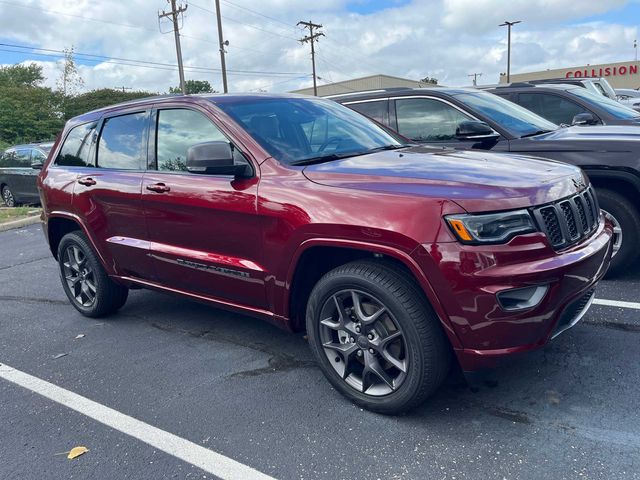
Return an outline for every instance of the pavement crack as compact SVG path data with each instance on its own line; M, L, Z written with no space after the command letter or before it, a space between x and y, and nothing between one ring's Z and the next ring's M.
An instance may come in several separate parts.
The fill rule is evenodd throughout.
M589 325L598 326L604 328L612 329L617 330L629 332L640 332L640 325L636 324L631 324L609 321L585 321L584 323Z
M30 297L12 296L0 296L0 301L13 301L33 303L39 303L59 305L67 305L70 303L66 300L59 300L39 298Z
M229 378L240 378L253 377L272 373L288 371L303 368L314 368L318 366L314 361L306 360L300 360L285 354L280 354L269 358L267 367L264 367L250 370L242 371L229 375Z
M508 409L503 407L490 407L485 409L490 415L508 420L514 422L528 425L533 423L531 419L528 414L515 410Z
M40 257L35 259L6 266L0 267L0 271L9 269L14 268L20 266L29 264L44 260L51 258L50 254L49 256Z

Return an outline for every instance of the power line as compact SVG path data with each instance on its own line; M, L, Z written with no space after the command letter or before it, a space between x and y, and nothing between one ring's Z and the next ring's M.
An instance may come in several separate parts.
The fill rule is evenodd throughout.
M79 57L83 60L89 61L100 62L104 59L105 63L109 63L133 66L166 67L171 67L174 71L178 65L174 64L149 61L119 57L114 57L102 55L74 52L74 56ZM10 52L44 56L58 57L62 58L65 50L60 50L34 47L4 43L0 43L0 46L57 53L62 55L49 55L33 52L25 52L17 50L1 50ZM301 75L301 72L283 72L265 71L243 70L228 70L228 72L238 75L254 75L285 76L292 76ZM185 69L207 72L220 72L221 70L216 68L195 66L185 65ZM132 62L130 63L120 63L122 62Z
M294 28L296 27L292 24L287 23L273 17L264 14L257 11L237 4L228 0L222 0L223 3L227 4L236 8L244 10L267 19L269 19L284 25L288 27Z

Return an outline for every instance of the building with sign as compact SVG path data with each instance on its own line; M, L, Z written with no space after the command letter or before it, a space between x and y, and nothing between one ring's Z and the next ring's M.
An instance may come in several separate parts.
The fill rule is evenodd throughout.
M589 65L516 74L511 74L510 78L511 82L524 82L532 80L538 80L554 78L568 78L601 77L606 78L613 88L627 88L636 89L640 88L640 62L635 61L605 64ZM506 76L501 74L500 83L506 83Z
M317 86L318 96L324 96L349 93L366 90L372 90L388 88L396 88L403 87L408 88L435 87L436 85L425 83L418 80L413 80L381 74L370 76L322 85ZM313 87L291 91L294 93L313 95Z

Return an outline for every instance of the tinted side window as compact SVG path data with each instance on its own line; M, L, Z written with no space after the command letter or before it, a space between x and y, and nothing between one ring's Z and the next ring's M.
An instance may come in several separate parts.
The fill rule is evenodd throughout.
M376 101L357 103L346 105L350 108L358 112L383 124L388 124L388 100L382 100L380 101Z
M454 139L457 127L461 122L471 120L472 118L453 107L439 100L416 98L418 99L396 99L396 110L399 133L412 140L419 141L445 141Z
M10 168L11 167L15 167L16 165L16 154L15 150L6 150L0 157L0 167Z
M59 152L55 164L61 166L93 166L93 162L89 157L93 137L93 133L96 125L95 123L89 123L77 126L72 129L67 136Z
M31 158L31 163L44 163L46 159L47 158L45 154L39 150L33 148Z
M104 123L98 144L97 167L106 168L136 170L146 164L146 147L148 119L148 114L143 112L107 118Z
M203 142L220 141L228 141L224 135L209 119L199 112L183 109L159 110L158 116L156 150L157 154L157 169L163 171L186 171L186 160L187 150L192 146Z
M16 151L15 162L15 166L21 168L26 168L30 167L31 163L31 149L19 149Z
M519 99L518 103L529 110L556 124L571 124L575 115L581 113L588 112L584 108L577 104L560 96L551 94L534 93L526 94L524 93L519 95Z

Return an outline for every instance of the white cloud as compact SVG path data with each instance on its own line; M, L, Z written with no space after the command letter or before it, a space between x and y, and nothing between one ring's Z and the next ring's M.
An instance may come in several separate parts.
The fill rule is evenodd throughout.
M379 73L411 78L434 76L447 85L469 84L468 73L483 72L482 82L495 83L506 62L506 31L496 26L507 18L524 20L513 31L512 72L623 60L633 56L632 43L638 32L637 28L601 22L579 24L582 19L620 8L627 2L620 0L593 0L586 2L571 0L416 0L403 6L393 2L383 11L367 15L348 13L345 5L363 0L328 0L320 2L302 2L298 0L264 0L260 2L234 0L222 3L225 40L229 40L227 61L231 91L242 91L260 88L273 91L288 90L311 85L309 47L296 41L305 33L295 26L298 20L307 19L323 24L326 36L319 40L317 70L323 81L335 81ZM29 8L0 4L0 16L12 22L3 22L3 43L27 44L58 50L74 45L77 52L171 64L176 63L173 35L158 32L157 11L169 8L164 0L130 0L126 2L107 0L100 2L56 0L18 0ZM87 89L122 86L161 92L178 83L177 71L162 69L161 65L135 66L93 62L79 67ZM215 16L197 7L213 10L213 1L196 0L188 8L182 28L182 44L185 66L218 69L219 65ZM222 89L219 71L187 70L187 78L209 80L216 89ZM32 56L44 67L49 86L54 86L58 72L55 58ZM285 76L251 75L237 71L289 72ZM233 3L260 12L270 19L236 7Z

